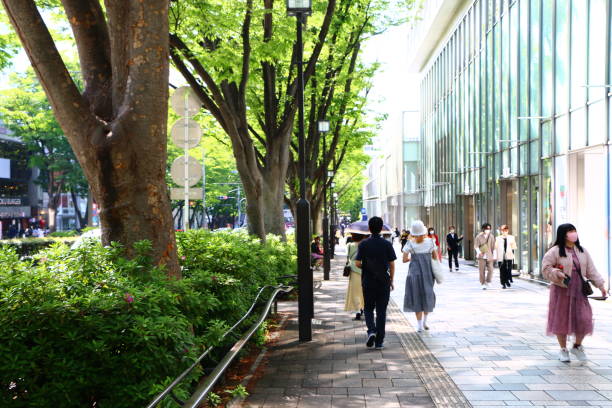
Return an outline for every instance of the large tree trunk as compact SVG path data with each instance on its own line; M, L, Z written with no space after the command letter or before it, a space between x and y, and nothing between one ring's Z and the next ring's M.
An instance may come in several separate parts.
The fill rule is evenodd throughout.
M264 185L262 201L264 206L263 210L264 220L264 225L266 232L282 236L285 240L285 228L283 206L284 208L284 195L285 177L280 178L268 177L264 181L263 185Z
M73 149L91 187L94 198L100 208L103 244L117 241L124 245L128 256L134 255L134 242L148 239L152 244L152 256L159 265L166 265L169 275L180 277L170 205L165 179L167 132L168 67L168 0L104 0L104 10L98 0L61 0L72 29L78 50L85 90L81 93L71 77L39 12L34 0L1 0L43 87L57 119Z

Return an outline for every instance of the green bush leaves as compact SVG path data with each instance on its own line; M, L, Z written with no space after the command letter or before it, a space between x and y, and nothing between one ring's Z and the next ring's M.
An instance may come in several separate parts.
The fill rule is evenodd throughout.
M277 283L277 277L294 272L295 256L293 247L271 238L264 244L245 235L211 233L200 231L190 231L177 236L184 278L180 280L168 280L164 271L152 266L147 254L151 244L145 241L138 244L137 257L125 260L121 246L115 245L104 248L92 242L72 251L64 244L56 244L27 259L21 259L15 248L3 247L0 251L0 407L84 407L91 406L116 408L142 406L195 360L205 347L212 345L222 346L213 358L219 358L223 349L237 340L235 335L219 341L221 334L239 319L248 308L260 286ZM185 395L191 385L202 373L199 369L176 393Z

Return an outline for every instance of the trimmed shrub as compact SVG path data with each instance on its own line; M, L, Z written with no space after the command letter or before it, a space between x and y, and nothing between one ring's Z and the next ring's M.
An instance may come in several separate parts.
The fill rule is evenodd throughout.
M11 247L20 256L32 256L40 251L48 248L57 243L63 243L69 246L76 240L76 237L66 237L56 238L50 237L52 238L26 238L20 239L0 240L0 251Z
M114 245L104 248L92 241L73 251L58 243L28 259L21 258L14 247L4 247L0 252L0 401L0 406L21 408L84 407L117 408L143 406L195 360L204 348L218 342L220 334L236 321L250 305L259 286L274 283L279 275L293 273L295 257L293 247L272 238L263 245L247 236L191 231L177 235L184 279L169 281L163 271L153 266L148 256L150 244L144 241L137 245L138 256L130 260L123 258L121 246ZM193 382L201 375L200 369L177 389L177 395L184 398ZM227 338L220 346L226 346L236 340ZM168 400L164 406L173 406Z

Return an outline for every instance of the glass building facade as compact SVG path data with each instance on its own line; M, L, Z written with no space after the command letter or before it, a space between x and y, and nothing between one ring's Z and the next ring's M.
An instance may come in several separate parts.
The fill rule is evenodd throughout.
M536 277L540 276L540 259L554 240L556 226L569 221L578 227L581 241L589 250L599 271L605 276L610 276L610 143L611 38L610 0L476 0L459 19L447 41L428 62L421 85L421 162L420 181L423 194L422 219L443 232L448 225L456 225L465 236L464 254L469 260L473 255L473 239L483 223L490 222L496 231L501 224L507 224L518 241L516 263L521 270Z

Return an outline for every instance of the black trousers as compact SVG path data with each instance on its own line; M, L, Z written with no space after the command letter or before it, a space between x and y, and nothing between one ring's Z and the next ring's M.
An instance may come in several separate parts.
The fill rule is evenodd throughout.
M513 260L504 260L501 262L499 262L500 276L500 283L503 285L513 282L512 275Z
M367 329L368 334L375 333L376 335L376 346L382 345L385 337L386 316L386 312L390 296L390 284L378 283L373 283L363 284L364 304L364 312ZM374 310L376 310L376 317L374 317Z
M458 258L459 249L458 248L456 249L448 249L448 253L449 269L452 269L452 262L454 256L455 266L458 270L459 267Z

